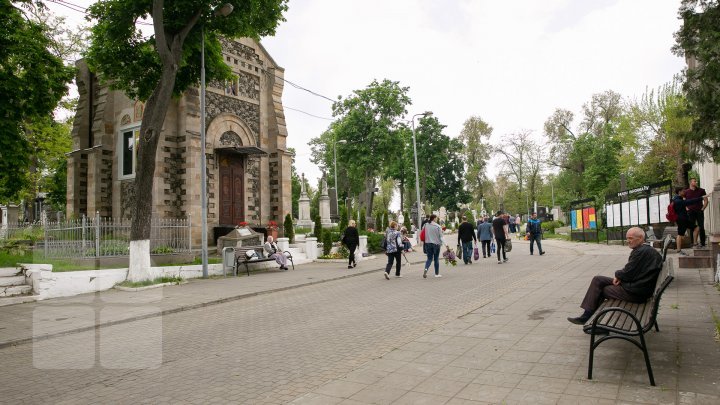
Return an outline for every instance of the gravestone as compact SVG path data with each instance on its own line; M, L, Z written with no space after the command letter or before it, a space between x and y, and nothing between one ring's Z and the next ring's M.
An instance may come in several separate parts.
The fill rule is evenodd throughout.
M330 216L330 199L328 195L328 190L326 182L324 178L321 183L321 195L319 198L319 210L321 226L324 228L329 228L333 226Z
M337 190L334 188L329 188L328 192L330 200L329 199L330 207L330 218L331 222L335 223L339 222L338 204L337 195Z
M299 217L297 222L297 226L299 227L312 229L314 224L310 217L310 199L308 196L305 184L307 184L303 173L301 177L301 195L299 198Z

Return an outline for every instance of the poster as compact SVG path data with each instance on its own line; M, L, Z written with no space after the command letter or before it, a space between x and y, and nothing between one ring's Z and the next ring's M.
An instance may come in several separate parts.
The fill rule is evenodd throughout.
M662 222L660 215L659 202L658 195L653 195L649 197L649 210L650 224L654 224Z
M660 222L669 222L666 217L667 211L667 206L668 206L670 202L670 198L669 194L660 194L659 197Z
M615 226L614 223L614 218L612 209L613 205L605 205L606 219L606 227L610 228Z
M621 225L625 227L629 226L630 222L630 203L628 202L622 202L621 204L622 220Z
M637 200L633 200L628 202L629 208L630 217L629 218L629 225L633 226L637 226L638 224L638 211Z
M638 216L638 225L647 225L648 223L648 209L647 205L648 199L646 198L642 198L637 200Z
M619 203L615 203L617 204L613 204L614 225L614 226L618 227L622 226L621 217L621 208Z

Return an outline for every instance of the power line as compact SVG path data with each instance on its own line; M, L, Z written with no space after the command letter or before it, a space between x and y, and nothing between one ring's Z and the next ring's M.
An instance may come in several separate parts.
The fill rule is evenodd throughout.
M48 0L51 2L63 7L65 7L73 11L81 13L87 15L89 14L86 8L63 0ZM141 25L151 26L154 24L148 22L140 21L135 21L136 24Z
M316 118L331 121L335 120L334 119L325 117L318 116L301 110L286 106L283 106L283 108L290 110L299 112L310 116Z

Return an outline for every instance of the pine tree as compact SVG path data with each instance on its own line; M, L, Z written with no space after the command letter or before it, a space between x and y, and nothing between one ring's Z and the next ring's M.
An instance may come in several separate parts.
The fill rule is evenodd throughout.
M288 213L285 218L284 223L284 236L289 239L289 243L294 243L294 225L292 219L292 217L290 213Z

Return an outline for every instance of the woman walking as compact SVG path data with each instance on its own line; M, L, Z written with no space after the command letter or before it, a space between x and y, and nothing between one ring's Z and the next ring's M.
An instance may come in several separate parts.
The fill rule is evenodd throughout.
M356 267L355 251L359 243L359 235L356 226L355 220L350 220L348 226L345 230L343 235L342 242L349 250L349 254L348 269Z
M385 233L385 250L388 257L388 263L387 263L384 275L386 279L390 279L389 275L394 260L396 263L396 268L395 277L400 278L402 250L402 239L401 234L397 229L398 224L394 221L391 221L389 226Z
M429 218L429 222L425 224L424 228L425 232L425 236L424 249L427 255L427 258L423 273L423 278L427 278L427 274L430 264L434 262L434 270L436 279L443 276L439 274L439 261L440 249L443 244L443 232L441 227L436 223L437 216L433 214Z

